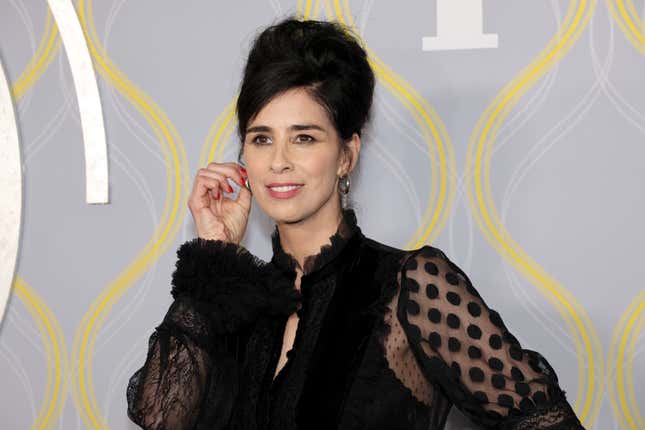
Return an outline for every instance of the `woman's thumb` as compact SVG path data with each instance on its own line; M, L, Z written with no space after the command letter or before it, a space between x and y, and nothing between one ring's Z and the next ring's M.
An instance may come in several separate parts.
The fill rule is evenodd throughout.
M244 208L249 209L251 204L251 191L244 186L240 188L236 198L236 202L243 206Z

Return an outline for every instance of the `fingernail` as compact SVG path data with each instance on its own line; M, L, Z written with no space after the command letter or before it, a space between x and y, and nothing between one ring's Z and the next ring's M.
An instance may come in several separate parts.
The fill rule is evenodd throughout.
M240 166L240 170L245 177L247 176L247 172L245 168L241 167Z

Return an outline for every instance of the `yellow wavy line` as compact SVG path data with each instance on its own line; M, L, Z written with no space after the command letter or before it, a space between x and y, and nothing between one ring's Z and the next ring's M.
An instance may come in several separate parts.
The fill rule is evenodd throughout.
M490 182L490 166L491 148L502 122L510 110L530 87L540 77L571 48L589 21L595 7L595 1L589 2L582 0L574 11L575 1L570 3L564 26L566 32L562 38L560 30L538 57L504 88L487 108L477 124L469 145L467 160L467 186L469 201L479 227L494 247L517 268L526 274L556 307L567 323L573 336L578 354L579 381L575 409L579 409L577 404L579 396L584 395L584 403L580 418L588 427L594 422L600 407L603 378L600 378L600 389L595 390L595 359L593 345L599 350L598 365L602 377L602 351L597 334L585 311L572 295L525 253L512 238L499 219L492 197ZM589 361L588 371L589 387L584 393L584 363L580 354L580 344L578 335L570 320L571 316L580 332ZM486 149L484 190L481 183L481 159ZM474 173L475 179L474 190L472 188L471 177ZM596 392L596 404L594 407L592 395ZM490 206L490 214L494 220L490 220L487 205ZM472 156L476 158L474 167L472 167ZM587 417L592 406L591 417ZM474 200L473 191L475 192L477 201ZM573 18L571 25L566 25ZM482 193L486 194L485 202ZM585 325L590 329L588 334ZM485 225L480 217L484 217ZM470 172L471 167L475 173Z
M47 380L43 404L42 402L37 418L30 428L39 430L52 428L64 405L66 398L65 394L67 390L69 369L69 360L62 330L53 313L42 298L20 277L16 277L13 286L12 291L23 303L37 324L45 347L47 366ZM52 361L52 348L54 357ZM52 379L54 380L52 388Z
M633 376L631 366L633 359L633 347L625 355L625 350L627 341L631 336L632 342L636 342L641 326L637 319L642 316L645 308L645 291L644 289L630 305L621 317L618 324L613 333L610 351L610 358L615 357L616 378L615 379L617 386L619 407L616 403L615 394L610 381L610 397L614 411L617 415L620 422L621 428L641 429L645 427L634 398ZM628 389L626 394L624 383L625 377L623 367L623 362L627 362L627 379ZM629 396L631 405L634 411L632 415L626 397ZM613 362L608 365L608 373L611 372ZM622 410L623 415L619 414Z
M627 0L627 8L629 12L629 16L631 17L630 21L634 22L634 24L639 27L637 30L638 34L643 34L645 31L645 26L641 20L640 15L635 6L632 0ZM623 0L618 0L619 5L622 12L624 9Z
M112 307L169 246L178 231L186 211L185 198L189 192L189 183L187 162L183 144L174 126L162 110L115 66L101 45L94 26L91 0L79 0L78 7L79 18L97 71L129 101L143 116L150 125L161 145L166 161L167 170L166 183L167 194L162 219L156 227L152 238L134 260L105 289L92 304L84 316L76 332L74 344L75 361L78 365L78 372L75 371L74 398L84 422L88 427L99 429L107 427L96 401L92 372L92 356L96 335L104 320Z
M304 11L302 10L303 6L302 4L302 0L298 0L297 3L297 14L301 16L305 19L309 19L312 15L312 5L313 5L313 9L314 11L318 9L318 4L319 0L316 1L316 5L311 4L313 3L310 0L306 1L305 9Z
M629 350L627 354L627 372L628 376L627 378L629 401L634 411L634 414L638 423L638 428L645 429L645 423L638 409L635 396L633 372L634 354L635 347L639 337L639 334L645 323L645 312L642 312L642 307L641 310L638 314L639 316L630 341Z
M615 364L616 374L615 384L619 395L617 400L612 381L608 380L610 402L622 428L640 429L645 428L645 423L636 403L633 382L633 349L632 345L626 355L625 349L627 341L631 337L633 344L637 339L643 324L636 321L643 312L645 305L645 289L632 302L621 316L613 334L610 349L609 361L607 365L607 373L611 375ZM645 25L641 20L632 1L627 1L627 10L623 0L607 0L607 4L614 20L630 43L640 52L645 55ZM627 361L627 376L624 375L624 365ZM627 390L623 383L627 378Z
M447 132L441 120L434 109L428 104L422 96L375 55L363 39L363 45L368 55L368 60L375 73L376 77L411 113L423 132L428 144L429 152L433 165L437 165L439 169L431 169L431 193L428 207L420 224L411 241L405 247L416 248L426 243L432 243L441 230L449 214L454 199L455 161L453 147ZM334 11L334 17L343 25L351 29L357 37L359 35L350 13L345 16L339 0L333 0L333 9L329 0L326 0L327 12L330 17ZM437 199L437 208L433 210L433 205L437 182L439 182L439 195ZM434 139L440 162L434 164L434 149L431 143ZM350 10L347 0L343 1L346 12ZM428 132L429 128L432 138Z
M642 53L645 54L645 29L642 29L644 25L636 15L636 23L632 20L622 0L607 0L607 3L610 10L611 14L615 21L619 26L622 32L633 46ZM630 3L629 9L633 10L634 6ZM624 17L624 21L620 19Z
M609 382L609 390L611 405L619 421L619 425L624 429L629 428L633 429L644 428L636 425L635 420L641 419L638 408L634 407L636 418L633 417L629 409L626 399L625 388L622 383L624 376L622 371L623 363L626 359L630 364L633 360L631 349L626 358L624 348L616 351L620 339L621 346L630 335L634 342L638 339L638 335L640 328L640 322L635 330L630 329L634 324L634 320L643 314L643 307L645 303L645 290L642 290L632 302L621 316L613 334L610 349L610 359L615 357L616 363L615 368L617 372L616 379L617 388L620 393L617 400L613 385L610 378L614 376L613 367L613 362L610 361L607 366L607 370ZM630 385L629 397L633 399L633 385ZM632 379L631 372L628 372L629 377L628 381ZM628 319L630 327L624 326Z
M38 415L30 428L34 429L43 429L52 428L65 403L69 369L67 351L62 332L54 315L43 300L27 284L22 278L17 277L13 285L12 291L25 305L37 324L45 346L47 373L47 382L45 391ZM45 27L36 51L25 68L11 86L10 90L13 99L17 102L31 89L43 74L57 54L61 44L51 11L47 8ZM53 346L56 359L56 363L52 365L51 352ZM64 365L61 373L60 358L61 354L60 350L62 350ZM55 385L52 390L52 374L55 370ZM51 346L47 339L47 335L51 341ZM64 381L62 387L60 383L61 379Z
M199 166L204 166L215 159L219 160L223 151L224 145L219 146L219 142L224 141L230 133L226 128L231 128L231 126L235 116L235 108L236 96L225 108L223 112L219 115L214 123L210 128L205 145L203 145L200 153ZM219 149L217 156L215 155L215 151Z
M22 98L27 91L33 86L47 69L53 59L57 54L60 47L60 38L58 38L58 32L57 28L53 23L53 17L48 7L44 31L36 51L34 55L26 67L17 78L15 83L11 87L11 92L12 96L16 101Z

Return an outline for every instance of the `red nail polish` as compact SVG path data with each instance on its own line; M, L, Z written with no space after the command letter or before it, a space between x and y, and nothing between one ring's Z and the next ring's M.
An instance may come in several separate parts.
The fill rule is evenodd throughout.
M247 173L246 169L242 167L240 167L240 170L245 177L249 176L247 174Z

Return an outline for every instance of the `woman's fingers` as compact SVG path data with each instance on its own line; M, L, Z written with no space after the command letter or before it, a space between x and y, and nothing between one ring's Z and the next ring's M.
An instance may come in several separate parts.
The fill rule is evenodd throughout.
M210 206L211 202L211 198L217 199L222 192L224 186L221 182L226 182L223 178L219 180L199 174L198 174L194 181L193 189L189 198L188 203L189 207L196 209ZM230 187L227 183L225 192Z
M224 176L229 177L241 186L244 186L244 178L240 170L241 166L239 164L231 162L221 163L211 162L205 169L206 171L211 172L217 173Z
M240 170L241 166L236 163L209 163L208 167L199 169L195 178L192 194L189 199L189 205L194 208L205 207L209 207L215 210L219 210L225 193L230 193L235 192L227 179L230 179L241 185L236 201L246 207L250 206L250 192L241 189L245 187L245 179Z
M227 181L225 177L220 174L211 171L200 169L198 176L200 180L204 183L207 188L221 188L225 192L231 192L234 190Z

